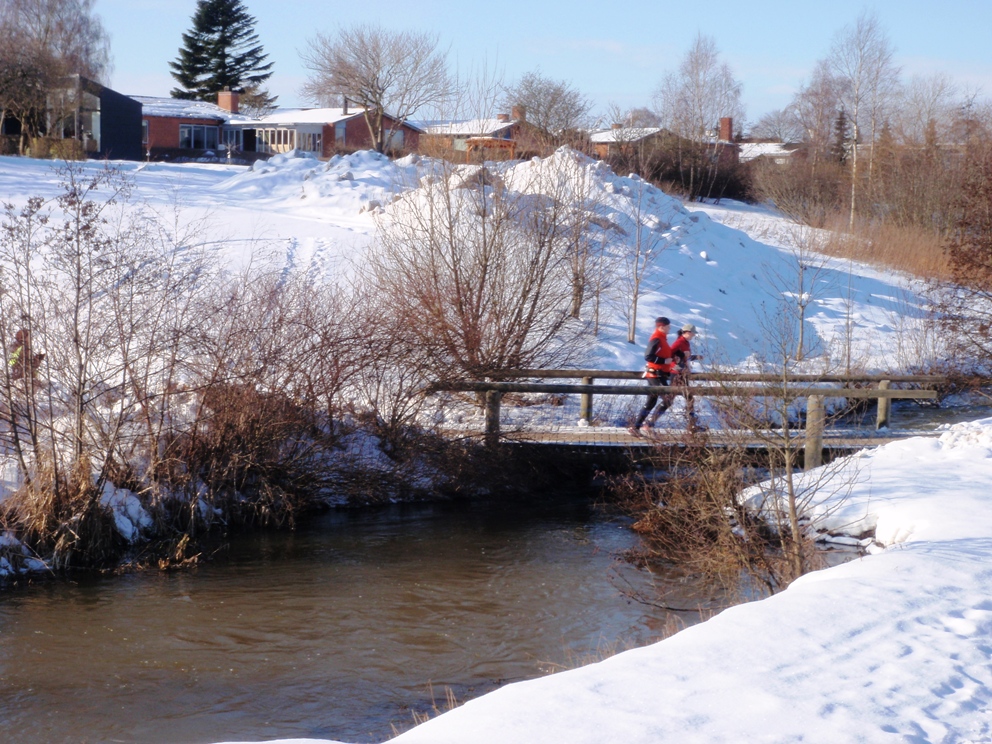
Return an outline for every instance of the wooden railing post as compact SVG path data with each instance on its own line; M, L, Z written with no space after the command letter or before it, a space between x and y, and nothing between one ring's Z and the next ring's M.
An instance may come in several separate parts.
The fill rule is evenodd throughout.
M591 423L592 417L593 397L592 393L583 393L580 397L580 409L579 418L587 423ZM594 377L581 377L581 384L586 385L592 385L594 381Z
M825 415L824 416L825 397L820 395L810 395L807 400L807 410L804 455L804 466L806 470L822 465L823 436Z
M502 393L497 390L490 390L486 392L485 399L486 406L485 411L485 442L486 446L494 446L498 445L500 436L500 408Z
M879 430L884 428L888 428L891 410L891 398L880 396L877 401L877 414L876 429ZM878 390L888 390L891 384L889 380L881 380L878 384Z

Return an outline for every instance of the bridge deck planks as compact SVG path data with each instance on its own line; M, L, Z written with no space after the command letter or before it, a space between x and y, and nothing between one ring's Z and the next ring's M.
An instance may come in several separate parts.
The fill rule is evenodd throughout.
M616 427L534 427L518 431L507 426L500 434L501 441L540 444L549 444L582 447L590 446L641 447L675 445L691 443L719 447L734 445L749 447L781 447L783 439L781 431L769 430L767 436L759 437L750 432L719 430L691 433L683 428L658 428L640 436L634 436L625 429ZM852 449L876 446L917 436L938 437L941 431L923 430L900 430L828 429L823 436L823 446ZM483 438L484 432L476 428L444 431L445 435L475 438ZM798 448L805 445L804 430L790 430L791 444Z

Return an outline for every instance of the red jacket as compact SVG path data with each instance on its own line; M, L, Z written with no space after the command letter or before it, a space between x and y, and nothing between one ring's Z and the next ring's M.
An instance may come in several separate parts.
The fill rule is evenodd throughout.
M664 360L673 357L672 350L669 346L667 340L667 336L661 328L657 328L649 339L645 355L647 372L648 376L656 377L662 374L667 374L671 372L671 364L665 364Z
M688 371L689 367L688 363L692 357L690 343L687 337L683 335L679 335L675 342L671 346L671 356L675 359L674 364L682 367L684 371Z

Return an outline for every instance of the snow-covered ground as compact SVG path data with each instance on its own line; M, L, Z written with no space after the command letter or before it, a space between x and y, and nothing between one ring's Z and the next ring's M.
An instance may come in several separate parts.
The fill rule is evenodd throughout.
M576 670L505 687L399 736L398 742L669 742L814 741L992 742L992 508L988 499L992 477L992 419L952 427L939 439L912 439L869 451L848 460L853 485L842 506L822 510L855 534L874 524L879 548L872 556L807 576L776 597L732 608L665 641ZM816 283L804 288L798 281L794 227L767 210L735 204L686 207L637 179L617 176L602 166L564 152L554 156L583 170L594 193L598 220L617 225L615 255L640 228L654 231L668 246L647 277L648 291L640 304L637 345L627 344L624 320L616 305L606 317L590 364L631 370L641 366L641 347L657 314L696 324L701 332L694 349L713 361L741 366L753 363L784 304L808 298L807 329L822 351L836 357L852 324L855 359L867 369L902 369L922 362L925 313L906 278L828 259L815 259ZM376 219L388 219L397 194L416 186L427 164L415 158L393 163L368 152L326 162L283 156L250 170L214 165L120 164L135 180L135 198L164 215L178 208L182 221L204 220L199 233L236 265L261 246L285 267L331 278L351 270L375 235ZM21 204L31 195L55 196L58 180L48 163L4 157L0 159L0 201ZM525 161L502 175L508 184L527 181L526 174L555 164Z

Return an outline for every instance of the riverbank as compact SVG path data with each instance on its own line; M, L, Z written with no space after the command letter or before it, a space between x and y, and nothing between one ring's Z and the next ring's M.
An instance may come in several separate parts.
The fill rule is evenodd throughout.
M948 427L939 439L918 438L888 445L845 459L843 474L851 488L833 492L813 509L837 531L876 530L873 555L802 577L785 591L766 600L733 607L666 640L576 670L503 687L393 739L398 744L476 744L518 742L620 743L777 741L834 742L992 742L992 666L989 662L992 620L992 418Z

